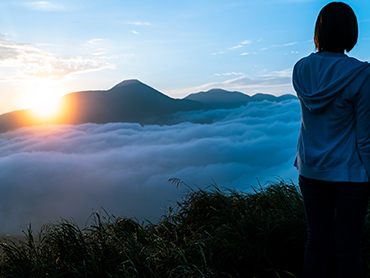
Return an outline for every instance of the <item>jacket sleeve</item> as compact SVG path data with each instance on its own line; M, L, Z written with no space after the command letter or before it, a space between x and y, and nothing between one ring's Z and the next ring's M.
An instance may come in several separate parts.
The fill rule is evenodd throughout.
M370 68L365 70L367 76L361 87L357 90L356 97L354 104L356 121L356 130L357 146L360 157L366 169L370 181Z

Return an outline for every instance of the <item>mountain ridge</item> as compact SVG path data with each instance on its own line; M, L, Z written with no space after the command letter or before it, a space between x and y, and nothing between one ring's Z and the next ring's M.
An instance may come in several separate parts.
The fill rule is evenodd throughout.
M173 114L177 112L182 112L202 110L223 109L231 109L246 105L251 101L274 101L278 102L287 99L297 98L292 95L285 95L280 97L264 94L259 94L251 96L238 92L231 92L221 89L214 89L204 92L193 93L182 99L178 99L172 98L149 86L136 79L129 79L121 82L107 90L94 90L73 92L62 97L61 100L63 104L60 115L53 118L41 120L36 118L32 113L31 109L27 109L15 111L0 115L0 132L4 132L26 126L42 124L71 124L121 122L130 122L142 124L169 124L166 120Z
M285 100L297 98L295 96L288 94L283 95L278 97L268 94L258 93L254 95L250 96L246 94L236 91L229 91L218 88L207 90L196 93L191 94L185 97L184 99L199 101L209 105L214 109L222 109L229 108L227 109L237 108L241 106L246 105L252 101L267 101L280 102Z

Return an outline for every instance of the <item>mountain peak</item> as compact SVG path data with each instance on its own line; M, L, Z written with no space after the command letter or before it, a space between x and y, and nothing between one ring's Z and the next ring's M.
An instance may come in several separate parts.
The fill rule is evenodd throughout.
M233 91L229 91L219 88L215 88L211 89L207 91L199 92L201 93L205 93L209 94L211 93L213 94L218 93L220 94L225 93L229 94L231 93L235 93L242 94L239 92Z
M142 85L146 86L148 86L137 79L128 79L130 80L125 80L117 84L110 89L111 90L119 87L136 86Z
M240 92L233 91L229 91L222 89L216 88L218 89L212 89L205 92L204 91L197 93L191 94L184 99L194 100L205 103L210 104L214 107L221 108L225 108L224 105L228 108L238 107L246 103L250 100L250 96L247 95Z

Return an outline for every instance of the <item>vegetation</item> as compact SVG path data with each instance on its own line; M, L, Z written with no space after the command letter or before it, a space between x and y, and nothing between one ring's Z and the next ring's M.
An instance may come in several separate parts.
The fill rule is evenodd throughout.
M106 213L94 213L90 219L90 225L81 229L73 222L63 219L59 223L45 225L35 238L30 225L22 240L4 240L1 244L3 254L0 263L0 277L171 277L300 277L300 269L302 264L306 233L303 204L298 189L294 184L280 181L266 187L257 189L252 195L234 190L221 191L216 185L205 189L190 190L178 204L170 209L157 224L140 224L137 220L113 216ZM370 261L370 236L364 242L364 261ZM367 221L365 232L369 236L370 228ZM181 181L172 178L171 182L178 185Z

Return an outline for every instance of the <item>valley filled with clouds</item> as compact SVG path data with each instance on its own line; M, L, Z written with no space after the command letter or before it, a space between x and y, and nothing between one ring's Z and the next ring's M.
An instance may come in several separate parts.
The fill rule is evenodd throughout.
M154 222L189 189L185 186L177 186L168 182L169 178L177 178L195 189L199 187L204 188L215 182L220 188L234 188L245 191L251 191L251 186L258 186L257 178L262 185L269 181L276 181L279 177L296 182L297 174L293 165L300 122L299 100L290 100L279 103L264 101L251 103L236 109L221 109L205 111L180 112L173 115L173 125L142 125L131 123L121 123L39 126L24 128L0 134L0 178L2 182L0 186L0 218L1 224L0 233L17 233L29 223L36 229L45 223L51 222L55 223L61 217L75 220L80 226L84 225L89 215L102 207L116 216L135 217L141 221L147 219Z

